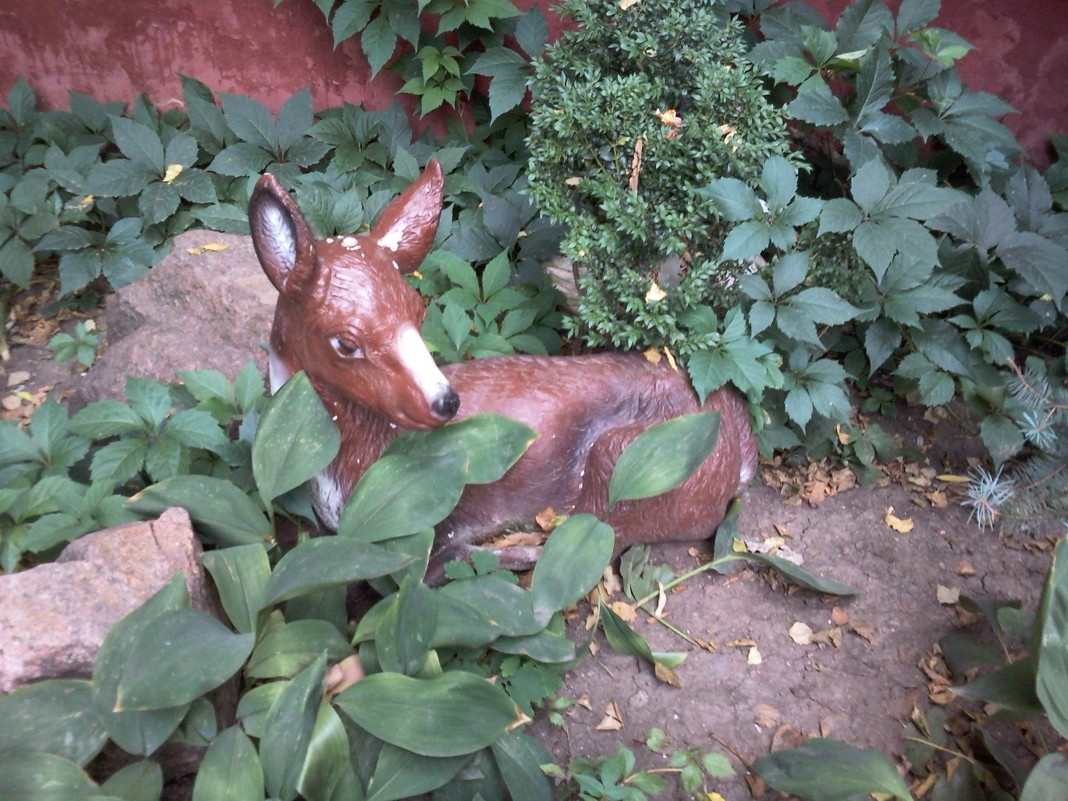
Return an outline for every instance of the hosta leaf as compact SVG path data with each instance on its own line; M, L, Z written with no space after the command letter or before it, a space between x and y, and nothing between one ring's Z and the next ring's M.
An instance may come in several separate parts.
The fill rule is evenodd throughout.
M259 747L267 793L284 801L292 801L297 795L297 786L311 740L323 691L322 684L326 663L326 655L322 655L292 679L273 703L267 716ZM354 686L363 684L365 679Z
M862 749L832 740L814 738L793 749L773 753L756 759L753 769L772 787L783 792L796 794L812 801L850 801L870 793L884 793L905 801L913 801L908 787L888 758L873 748Z
M261 801L264 797L264 778L256 748L246 734L236 725L220 733L212 742L205 754L198 770L193 790L192 801L213 801L224 797L230 801Z
M93 704L91 682L86 680L54 679L29 685L0 698L0 754L24 749L58 755L84 766L97 755L107 741L107 733L99 719Z
M614 533L610 526L587 514L579 514L571 517L555 529L546 541L542 553L535 566L531 582L535 618L544 623L556 612L575 602L594 586L611 558L614 542Z
M186 509L200 532L209 540L221 545L261 544L271 536L272 530L264 511L238 487L228 480L196 475L177 475L148 487L132 497L126 506L133 511L147 515L158 514L173 506L180 506Z
M388 743L424 756L450 757L473 753L495 742L516 720L515 706L500 687L470 673L450 671L431 679L418 679L394 673L380 673L367 676L338 695L334 701L346 715L371 734ZM477 715L470 714L473 709L479 710Z
M719 434L719 412L704 412L676 418L649 428L637 437L625 448L616 465L609 485L608 504L610 508L620 501L647 498L664 493L680 485L701 465L714 449Z

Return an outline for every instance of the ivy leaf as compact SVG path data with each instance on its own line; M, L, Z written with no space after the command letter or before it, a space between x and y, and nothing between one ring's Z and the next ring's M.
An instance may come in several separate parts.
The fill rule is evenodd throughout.
M1064 312L1065 295L1068 291L1068 270L1064 269L1068 261L1068 250L1048 239L1037 234L1024 231L1011 234L1005 237L997 247L997 254L1006 265L1026 281L1039 293L1049 295L1055 305Z
M751 220L743 223L733 228L724 241L721 259L726 260L746 260L754 258L770 245L769 226L762 221Z
M516 25L515 37L518 44L529 57L533 59L539 57L544 49L549 35L549 26L547 18L538 6L534 5L529 8L518 21Z
M265 106L254 99L243 95L228 93L221 93L224 116L232 131L243 141L269 152L273 152L278 142L277 125L269 110Z
M121 152L134 164L143 169L151 171L157 176L161 176L166 168L164 149L158 134L146 126L125 117L111 116L111 123L115 141Z
M371 68L371 76L374 77L391 57L396 47L397 36L389 24L387 17L383 14L379 14L365 26L361 36L361 45Z
M903 0L898 10L896 25L896 37L900 38L927 25L937 17L940 10L941 0Z
M788 111L792 116L817 126L832 126L849 120L849 113L838 98L833 95L830 89L826 84L822 84L809 91L801 93L789 104Z
M331 26L333 33L333 43L335 50L340 43L362 31L366 27L377 4L363 0L345 0L337 7L331 20Z
M717 210L725 220L736 222L748 220L763 214L763 209L757 196L753 189L739 179L727 177L715 180L701 190L701 194L705 195L711 198Z

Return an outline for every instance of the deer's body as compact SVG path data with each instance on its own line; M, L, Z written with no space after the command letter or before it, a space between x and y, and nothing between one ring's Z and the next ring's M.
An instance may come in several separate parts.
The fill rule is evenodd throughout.
M755 473L756 449L745 405L735 392L721 388L700 405L684 374L663 363L653 365L640 354L605 354L567 357L507 356L481 359L437 368L418 334L424 311L420 296L400 275L416 268L433 242L441 203L441 169L432 161L423 176L387 209L368 235L315 241L291 197L269 175L260 180L249 207L254 243L264 269L280 292L271 339L271 383L275 389L297 370L305 370L340 429L342 445L337 459L315 482L316 509L325 525L335 527L341 507L361 475L403 428L432 428L454 419L489 410L518 419L537 431L539 436L511 470L494 485L469 485L454 513L437 527L436 561L460 556L509 524L529 521L549 505L559 513L588 512L604 516L611 473L622 449L646 428L680 415L704 410L721 412L719 437L713 453L682 486L655 498L619 503L605 519L616 529L617 551L633 543L707 538L722 521L728 502Z

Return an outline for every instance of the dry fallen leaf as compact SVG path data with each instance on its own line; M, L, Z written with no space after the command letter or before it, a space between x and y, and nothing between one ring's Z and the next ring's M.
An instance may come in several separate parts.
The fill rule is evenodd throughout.
M850 617L848 613L840 607L834 606L831 612L831 618L832 622L839 626L845 625L850 622Z
M977 572L975 567L969 562L963 560L956 566L955 571L958 575L965 576L974 576Z
M19 408L23 401L15 394L4 396L0 401L0 405L7 411L13 411Z
M757 647L753 646L749 650L747 654L747 665L753 666L762 664L762 657Z
M768 728L777 727L780 722L780 712L777 708L770 705L761 703L756 706L754 710L754 720L757 725L763 728Z
M30 379L31 375L28 371L22 370L12 372L8 375L6 387L10 388L25 383Z
M335 664L328 666L323 679L323 691L328 697L332 697L363 678L365 674L358 656L352 655Z
M894 515L894 509L891 505L887 510L884 516L884 520L889 527L900 533L909 533L914 527L914 523L911 518L901 518Z
M635 621L637 617L636 608L631 604L621 601L610 603L609 608L618 616L626 622L631 623Z
M818 631L812 633L812 641L821 644L829 644L836 648L840 648L842 643L842 630L838 627L831 628Z
M792 640L799 645L807 645L811 644L813 631L809 625L799 621L791 625L788 632Z
M960 595L960 589L947 587L942 585L937 585L936 594L938 602L943 605L954 605L958 603Z
M641 0L620 0L619 5L621 10L625 11L637 4Z
M756 642L749 638L740 638L731 640L725 644L729 647L752 647L756 646Z
M966 475L950 474L940 474L935 477L941 481L948 483L967 484L970 480Z
M874 626L870 624L851 622L849 625L849 630L866 640L870 643L874 644Z
M654 663L654 673L658 680L677 689L682 689L681 680L678 675L673 669L658 661Z
M605 710L605 715L595 728L600 731L618 731L624 726L623 721L622 714L616 701L610 701Z
M645 301L647 304L657 302L667 297L667 293L654 281L646 293L645 297Z
M807 738L803 731L791 724L784 724L777 729L772 738L770 750L774 752L793 749L804 743Z
M654 347L652 347L643 351L644 357L650 362L654 364L659 364L662 358L659 349Z

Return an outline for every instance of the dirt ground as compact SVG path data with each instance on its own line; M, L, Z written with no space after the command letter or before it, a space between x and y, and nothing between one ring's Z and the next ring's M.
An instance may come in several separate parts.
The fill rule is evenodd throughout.
M614 653L604 644L567 677L563 695L577 700L565 713L565 730L539 719L532 732L550 747L559 765L575 757L614 753L621 742L636 751L639 767L663 767L666 757L649 753L642 744L650 727L665 729L673 749L695 748L727 754L738 774L707 784L728 801L743 801L754 797L745 776L747 762L805 736L827 736L900 756L904 726L913 707L930 707L928 677L920 667L940 637L962 624L954 594L1017 598L1033 609L1050 559L1049 551L1008 544L970 522L958 488L935 477L966 472L968 456L979 452L975 437L948 418L935 425L915 409L903 418L885 422L900 438L926 452L926 462L896 467L880 487L852 487L809 504L843 482L828 471L786 474L765 466L765 474L788 482L777 489L758 479L746 491L739 526L744 539L802 555L805 569L843 581L858 590L853 597L834 598L799 589L765 568L742 568L728 576L704 572L667 596L666 619L701 644L688 643L642 614L634 624L656 650L689 652L678 670L681 689L659 682L648 665ZM25 413L42 386L69 389L85 378L73 364L54 365L36 342L16 346L0 377L6 417ZM698 553L680 544L655 548L654 561L670 563L677 575L697 565ZM806 624L817 640L801 645L790 633L796 623ZM658 798L691 798L675 784ZM891 527L890 509L901 524ZM6 398L22 397L21 407Z

